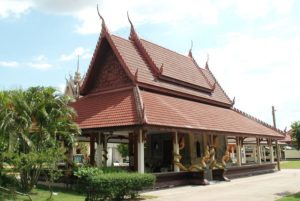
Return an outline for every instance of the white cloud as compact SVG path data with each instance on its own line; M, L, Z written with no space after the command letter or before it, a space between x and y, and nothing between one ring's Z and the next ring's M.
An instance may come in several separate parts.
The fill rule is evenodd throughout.
M3 16L7 17L11 14L19 14L23 13L30 8L32 8L46 12L64 15L70 15L78 19L79 23L76 28L76 31L82 34L99 33L101 28L101 21L97 15L96 6L98 2L101 14L102 14L112 32L130 25L127 21L126 12L129 11L133 22L137 25L147 23L167 23L175 25L185 20L192 22L206 24L217 24L219 20L219 16L221 12L226 11L234 13L240 17L250 20L262 18L273 12L280 15L286 15L291 11L293 4L293 0L251 0L246 1L234 0L185 0L184 3L180 0L142 0L125 0L121 1L117 0L87 0L83 1L77 0L25 0L2 0L0 3L0 17Z
M38 62L34 63L35 62L29 62L28 65L30 67L41 70L46 70L51 68L52 66L51 64L47 63Z
M52 67L53 67L52 64L49 63L47 57L43 55L41 55L34 57L31 61L27 62L9 61L0 61L0 67L15 68L19 67L23 67L27 66L33 68L41 70L46 70Z
M207 24L216 24L218 21L218 11L212 0L203 0L199 1L193 0L187 0L183 3L179 0L167 0L163 1L157 0L146 0L142 1L138 0L126 0L122 1L116 0L107 0L103 1L95 0L78 1L70 0L25 0L21 1L15 0L4 0L5 3L2 3L4 8L2 12L6 17L13 12L20 14L31 8L51 13L66 15L70 15L78 19L79 23L77 27L77 32L84 34L93 33L99 33L101 28L100 20L97 14L96 7L97 3L99 3L100 11L106 20L111 31L115 31L124 27L129 26L127 19L126 12L129 11L133 21L137 24L150 23L170 23L175 24L185 19L198 21ZM14 5L19 5L19 9Z
M27 63L27 66L40 70L47 70L53 67L53 65L48 62L48 58L46 56L42 55L37 55L39 56L34 57L32 61Z
M19 63L15 61L0 61L0 67L7 67L12 68L20 66L19 65Z
M226 35L223 39L223 44L218 48L213 48L199 51L197 55L203 55L207 52L210 52L210 66L212 70L216 75L221 84L228 93L230 97L236 96L236 106L245 111L272 124L271 113L271 106L273 105L278 109L277 116L278 124L283 130L285 126L289 126L292 121L299 120L300 116L300 95L298 91L300 88L300 82L297 81L300 74L299 62L300 64L300 38L298 34L288 39L274 36L266 37L259 37L241 33L233 33ZM201 63L204 63L204 58L200 58Z
M60 58L61 61L69 61L74 59L78 59L77 58L79 55L80 59L91 59L92 55L90 51L90 49L88 49L81 47L77 47L72 53L68 54L62 54Z
M222 0L218 0L216 4L217 6L220 10L224 10L233 9L234 12L239 16L244 19L251 20L260 19L266 16L272 12L276 14L283 15L289 14L292 8L294 0L284 0L286 1L278 0L249 0L245 1L237 0L228 0L224 1Z
M218 23L218 12L212 1L208 0L194 1L196 0L186 0L184 4L178 0L167 0L163 1L157 0L151 0L137 1L139 0L123 1L112 0L100 2L100 11L105 19L108 26L111 31L115 31L121 28L129 26L127 19L126 12L129 11L132 21L137 25L147 23L169 23L175 25L180 21L187 20L200 22L206 24L214 24ZM77 27L77 31L82 34L93 33L99 33L101 28L99 18L97 15L95 3L88 8L84 9L73 15L80 20L81 24Z
M18 0L1 0L0 3L0 18L6 18L12 15L15 16L19 16L19 15L24 13L30 8L34 5L33 4L31 1L26 0L22 1Z

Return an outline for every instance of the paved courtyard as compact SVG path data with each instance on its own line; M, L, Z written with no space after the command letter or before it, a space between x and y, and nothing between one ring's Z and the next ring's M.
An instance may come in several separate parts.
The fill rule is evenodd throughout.
M227 201L273 201L285 195L300 192L300 170L282 170L282 171L273 173L255 176L244 178L234 179L229 182L220 182L206 186L189 186L179 187L155 191L144 193L144 195L149 195L158 196L158 198L148 200L155 201L200 201L214 201L218 200Z

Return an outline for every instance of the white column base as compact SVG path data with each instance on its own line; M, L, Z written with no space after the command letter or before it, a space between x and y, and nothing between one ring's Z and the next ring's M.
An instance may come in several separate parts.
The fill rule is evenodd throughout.
M138 152L138 173L142 173L143 175L144 171L144 145L143 136L142 129L140 129L138 135L138 146L137 144Z

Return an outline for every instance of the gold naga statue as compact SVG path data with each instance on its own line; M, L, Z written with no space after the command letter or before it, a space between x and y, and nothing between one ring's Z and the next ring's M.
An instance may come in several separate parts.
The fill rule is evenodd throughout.
M192 172L195 171L199 171L207 169L207 168L212 169L224 169L226 166L226 161L227 163L230 157L229 152L230 151L226 150L224 155L222 158L221 162L219 164L215 159L215 148L213 147L209 148L209 146L207 146L204 153L204 156L201 158L200 163L192 165L189 167L185 167L180 161L182 157L180 154L178 154L174 153L174 159L173 163L181 170L184 171L188 171Z

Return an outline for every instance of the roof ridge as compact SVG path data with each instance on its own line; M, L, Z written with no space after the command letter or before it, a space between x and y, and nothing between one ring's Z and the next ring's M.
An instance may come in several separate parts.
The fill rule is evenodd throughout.
M99 95L108 94L119 92L121 92L129 90L133 88L132 86L126 86L128 87L124 87L116 89L101 91L100 91L93 93L89 93L88 95L82 96L74 102L77 102L78 100L82 100L87 98L94 97Z
M204 73L201 68L196 61L193 56L191 51L190 49L189 55L189 59L190 57L197 68L200 72L201 74L207 82L210 87L211 87L212 91L214 91L215 82L213 86L211 82L210 84L210 82Z
M170 49L163 46L150 41L143 38L139 39L142 40L146 42L150 43L166 50L174 53L180 56L184 57L188 59L192 59L190 57L176 51ZM200 65L199 68L201 68Z
M211 75L215 81L215 85L216 84L220 87L221 91L225 94L226 97L230 102L233 107L233 102L229 97L225 91L219 83L215 76L214 75L211 71L209 67L208 68L208 64L206 61L206 68L203 70L207 70Z
M147 123L147 119L145 111L145 106L142 99L138 85L137 87L136 85L133 89L134 98L135 98L137 112L139 117L140 121L142 124Z
M232 108L233 110L234 111L250 119L264 126L273 130L282 134L283 134L285 133L281 130L272 126L269 124L251 115L245 112L234 107Z
M141 53L141 57L145 59L146 62L154 72L154 74L158 76L159 75L162 73L162 69L158 68L148 52L147 51L143 44L142 44L141 40L136 32L132 22L131 21L129 17L129 14L127 13L129 24L130 22L131 27L129 39L131 40L136 47L139 52Z

